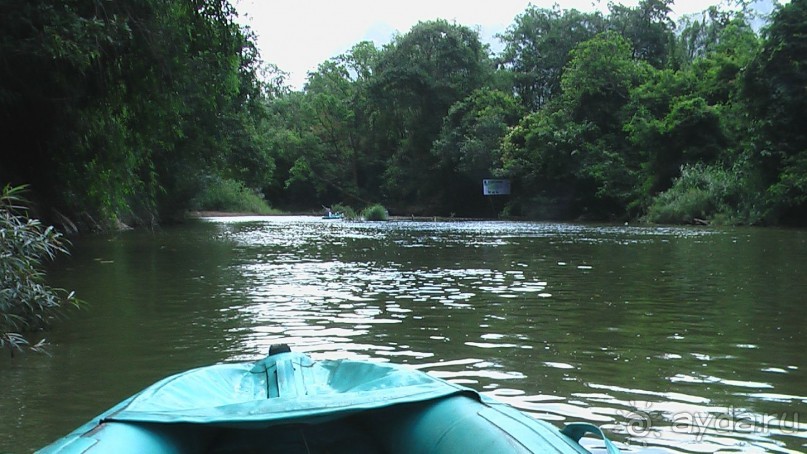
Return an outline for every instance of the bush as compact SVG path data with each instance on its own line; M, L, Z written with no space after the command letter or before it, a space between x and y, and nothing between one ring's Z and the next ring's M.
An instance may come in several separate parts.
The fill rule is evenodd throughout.
M362 218L369 221L384 221L388 220L388 212L383 206L379 204L369 206L362 211Z
M58 253L68 253L67 249L68 241L52 227L44 227L38 220L28 218L22 195L25 187L15 187L5 186L0 197L0 270L0 348L8 348L13 356L15 350L19 350L27 346L35 350L41 349L43 341L32 346L24 334L45 327L52 318L59 313L66 303L78 306L78 301L72 292L68 294L65 290L47 286L44 282L43 261L53 260Z
M195 199L192 205L196 210L207 211L218 211L238 213L272 214L278 212L270 207L258 192L245 187L241 182L232 179L216 178L210 178L201 193Z
M696 219L707 220L719 224L749 224L759 222L760 215L755 208L753 190L744 178L745 173L740 169L725 169L721 167L698 164L682 166L680 178L676 179L672 187L655 198L648 211L646 218L649 222L678 224L683 223L693 223Z
M654 223L671 224L682 224L691 223L696 219L708 219L712 204L711 196L705 189L692 187L683 189L669 190L659 195L650 208L647 215L647 220Z

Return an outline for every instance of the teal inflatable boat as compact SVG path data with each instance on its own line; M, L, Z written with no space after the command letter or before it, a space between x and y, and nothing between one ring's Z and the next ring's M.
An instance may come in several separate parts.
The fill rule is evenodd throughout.
M570 424L561 430L469 389L402 366L349 360L317 361L281 346L257 362L215 365L192 370L166 378L124 401L39 452L44 453L225 453L248 452L275 453L581 453L588 452L577 441L590 431L603 439L595 442L609 453L619 452L597 427L586 423Z

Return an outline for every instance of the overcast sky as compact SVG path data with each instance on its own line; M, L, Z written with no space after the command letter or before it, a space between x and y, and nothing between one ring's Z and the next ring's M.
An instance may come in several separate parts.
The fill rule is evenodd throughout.
M241 17L239 21L248 25L256 32L263 60L290 74L289 84L296 89L302 89L309 71L314 71L321 62L345 52L362 40L373 41L379 47L389 42L395 33L407 33L416 22L440 18L479 29L481 38L495 50L502 48L493 35L503 32L531 2L526 0L395 0L235 0L234 3ZM677 0L673 8L674 17L704 10L710 5L719 4L720 0ZM607 12L607 1L575 0L558 0L561 9L596 10ZM554 2L535 0L532 4L544 8L551 8ZM614 2L634 7L639 1L626 0Z

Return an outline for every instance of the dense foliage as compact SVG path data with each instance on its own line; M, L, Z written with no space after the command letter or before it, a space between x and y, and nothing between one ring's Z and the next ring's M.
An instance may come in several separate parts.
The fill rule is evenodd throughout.
M759 34L752 26L753 11L712 9L673 22L669 0L642 0L634 8L611 3L608 14L528 7L500 37L504 50L494 56L471 27L440 20L421 22L380 49L366 41L318 66L301 92L283 87L283 74L275 69L270 80L259 81L260 63L250 31L235 24L233 7L225 0L164 1L148 0L74 0L56 5L43 0L5 2L0 19L0 113L4 128L0 141L7 155L0 170L0 182L30 183L48 216L104 225L117 219L148 224L192 208L205 188L235 188L244 195L258 192L273 205L288 209L308 209L340 203L357 209L381 202L393 214L495 216L502 213L540 218L645 219L656 222L807 223L807 135L801 116L807 104L807 0L795 0L776 8ZM482 178L510 178L513 195L486 199L481 192Z
M31 185L37 203L52 210L41 214L54 219L63 214L80 224L105 228L118 219L149 224L187 208L205 177L213 174L233 177L250 184L263 184L274 166L261 140L264 117L263 94L257 82L257 51L248 33L233 22L234 10L225 0L159 1L155 0L76 0L57 2L45 0L11 0L3 2L0 13L0 121L3 125L0 146L4 153L0 182Z
M41 347L42 342L32 345L25 333L44 327L54 315L58 315L65 304L77 304L78 300L70 293L47 286L44 282L43 261L53 259L58 253L66 253L66 242L61 235L51 227L45 227L37 220L28 218L21 194L23 188L6 186L0 194L0 349L8 348L12 355L25 346L36 348Z
M467 27L442 21L421 23L380 50L364 42L347 54L323 63L302 92L288 94L270 102L279 117L292 118L290 127L275 129L275 134L296 139L282 150L294 150L294 162L277 166L273 184L300 191L297 200L335 200L362 207L369 200L380 201L399 214L521 215L536 218L645 219L655 222L804 223L807 183L804 135L799 112L804 111L804 48L805 0L777 8L760 36L752 27L753 11L710 9L675 23L670 17L671 0L644 0L635 7L611 5L609 15L529 6L500 37L505 47L500 55L491 55ZM513 196L486 200L480 192L482 178L505 177L512 179ZM362 61L361 71L347 62Z

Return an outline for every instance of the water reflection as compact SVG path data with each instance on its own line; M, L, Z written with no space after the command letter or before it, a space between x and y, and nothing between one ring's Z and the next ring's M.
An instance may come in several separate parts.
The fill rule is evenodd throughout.
M722 318L724 300L732 290L713 278L726 275L724 268L707 266L700 272L682 269L683 262L669 258L680 253L701 255L717 243L725 245L729 233L706 229L511 223L329 223L291 218L266 220L216 220L224 236L242 251L234 267L243 280L228 294L243 301L225 309L226 315L241 320L231 333L234 343L230 360L258 357L274 342L287 342L317 358L356 358L409 363L442 378L480 389L540 418L556 421L587 420L607 427L622 443L623 448L673 452L758 451L795 452L792 447L802 446L807 433L798 416L807 399L787 394L764 392L731 392L736 389L764 391L788 386L768 380L738 378L736 363L753 363L756 359L743 354L758 347ZM788 412L774 418L748 407L756 400L786 403ZM800 371L795 364L755 369L776 376ZM711 336L723 336L738 352L707 341ZM740 324L747 318L743 311L756 305L746 302L736 315ZM742 402L737 408L717 402Z
M0 362L0 381L8 392L0 395L0 450L38 448L163 375L213 362L255 359L265 354L271 343L284 342L317 358L352 358L405 363L451 381L466 384L558 425L578 419L603 425L626 450L658 452L795 452L807 450L806 414L807 312L803 311L803 295L807 293L807 232L744 229L669 228L497 222L416 222L358 223L295 217L217 218L155 233L132 232L77 241L71 258L53 275L55 285L74 289L93 306L49 334L54 346L53 357L30 356L12 363Z

